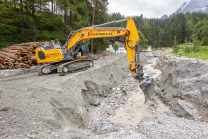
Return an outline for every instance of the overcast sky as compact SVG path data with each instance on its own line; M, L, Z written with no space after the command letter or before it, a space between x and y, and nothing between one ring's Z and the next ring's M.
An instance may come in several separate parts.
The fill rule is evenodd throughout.
M192 0L108 0L109 3L108 8L108 13L120 12L122 16L123 15L127 16L134 15L139 15L143 14L143 17L150 18L160 18L164 15L167 14L168 16L174 12L185 2L189 2Z

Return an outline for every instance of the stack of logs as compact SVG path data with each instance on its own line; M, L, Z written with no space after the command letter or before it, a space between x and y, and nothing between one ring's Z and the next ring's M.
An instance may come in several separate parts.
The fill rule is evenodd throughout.
M43 43L41 42L29 42L27 43L15 44L12 46L6 47L8 48L3 48L1 52L0 50L0 69L12 69L17 68L15 69L22 68L28 68L37 65L37 61L35 53L35 49L41 45Z

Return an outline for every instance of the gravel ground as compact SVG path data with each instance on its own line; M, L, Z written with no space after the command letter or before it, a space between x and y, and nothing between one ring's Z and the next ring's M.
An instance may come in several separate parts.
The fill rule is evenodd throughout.
M187 138L195 138L206 139L208 135L208 124L206 123L201 122L197 122L183 118L179 118L168 112L167 112L157 116L153 116L145 117L138 125L138 132L143 134L144 135L148 138L167 139L174 139L178 138L182 139Z
M95 66L85 71L80 72L61 77L57 74L53 74L46 76L37 76L37 73L30 73L22 75L14 74L6 74L14 71L1 71L0 74L7 79L1 79L0 90L0 138L58 138L62 139L75 138L94 139L107 138L111 139L118 138L163 138L167 139L172 138L206 138L208 133L208 124L204 122L200 122L200 114L201 110L195 108L200 104L191 102L189 98L179 96L171 99L173 103L166 102L168 96L173 96L169 85L174 85L169 82L169 76L170 72L174 76L175 68L179 74L180 80L183 78L183 83L187 77L192 86L195 84L190 81L199 81L203 79L204 74L199 76L194 75L192 80L189 75L182 76L189 67L178 64L177 68L174 67L174 60L165 61L168 59L161 59L167 51L158 51L149 53L142 53L141 58L144 69L145 75L150 75L156 80L156 89L158 96L154 97L144 105L144 96L138 84L138 81L130 77L128 68L127 55L123 54L109 56L95 61ZM188 63L189 61L185 59L177 59L178 63ZM180 108L181 115L176 114ZM203 99L203 107L206 103L205 99ZM197 65L193 65L192 70L197 71L193 68ZM179 81L173 78L172 81ZM178 109L173 109L174 105ZM203 98L195 96L194 98ZM202 115L201 119L205 119ZM201 87L203 92L203 85ZM154 68L156 65L157 69ZM199 67L204 68L204 66Z

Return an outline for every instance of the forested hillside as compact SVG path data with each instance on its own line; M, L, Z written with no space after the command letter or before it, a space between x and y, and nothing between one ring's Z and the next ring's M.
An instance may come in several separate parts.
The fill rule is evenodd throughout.
M171 47L173 44L174 40L174 36L176 36L176 38L177 44L181 44L184 43L186 38L187 38L188 42L193 42L193 38L201 41L203 46L204 45L208 45L208 13L194 12L193 13L189 13L183 14L184 13L173 14L170 18L166 19L159 19L155 18L149 19L145 19L142 14L140 16L136 16L132 17L136 25L138 30L140 30L148 41L147 42L148 45L152 45L155 47ZM109 16L109 21L122 19L126 17L123 16L119 13L114 13L110 15ZM126 23L118 23L118 26L125 26Z
M48 41L52 40L57 39L63 44L71 31L76 30L83 27L87 25L92 25L93 19L93 12L95 13L94 20L94 24L99 24L114 20L126 18L119 13L114 13L110 15L107 14L107 10L108 0L95 0L95 4L92 0L9 0L0 0L0 49L16 43L36 41ZM138 12L138 16L132 17L138 29L140 34L144 34L143 39L144 37L149 41L143 41L148 45L152 45L155 47L171 47L174 40L174 36L176 36L176 40L178 44L184 43L186 37L191 42L195 39L201 40L203 45L208 45L208 14L204 13L187 13L185 14L181 13L172 15L169 19L148 19L144 18L142 14ZM109 38L95 39L93 45L94 50L103 50L108 46L109 42ZM126 22L121 22L115 26L126 26ZM87 42L90 44L90 41Z
M107 13L106 15L108 0L96 0L96 3L93 3L92 0L9 0L11 1L5 0L0 0L0 48L9 46L10 45L16 43L28 42L33 41L48 41L52 40L57 39L63 44L71 31L76 30L92 23L94 4L95 6L95 17L94 24L99 24L103 23L107 21ZM95 42L95 46L97 42L95 39L94 44Z

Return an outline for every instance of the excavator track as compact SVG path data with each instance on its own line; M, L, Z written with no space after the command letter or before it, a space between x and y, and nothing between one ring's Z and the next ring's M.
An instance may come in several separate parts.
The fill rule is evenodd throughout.
M60 65L59 66L57 71L59 74L59 75L63 76L67 74L72 72L76 72L82 70L84 70L90 67L94 66L94 62L91 60L75 60L73 61L69 61L71 62L64 63Z
M48 67L49 68L51 64L45 64L47 65L40 66L38 69L38 75L40 76L45 75L47 75L43 73L43 69Z

